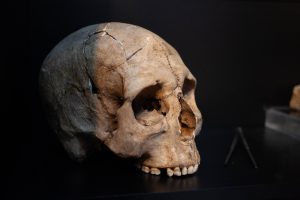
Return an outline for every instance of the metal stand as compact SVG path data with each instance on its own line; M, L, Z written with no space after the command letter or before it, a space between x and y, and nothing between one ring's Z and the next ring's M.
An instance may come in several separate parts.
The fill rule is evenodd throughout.
M226 157L224 164L226 166L228 163L237 144L239 136L242 141L243 145L244 146L254 167L254 168L258 168L257 164L251 152L247 141L244 135L243 131L241 127L237 127L235 130L235 132L236 132L230 147L230 149Z

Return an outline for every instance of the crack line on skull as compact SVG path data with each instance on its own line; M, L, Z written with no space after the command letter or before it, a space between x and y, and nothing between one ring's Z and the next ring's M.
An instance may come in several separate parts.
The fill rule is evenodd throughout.
M176 83L178 88L180 84L179 85L180 80L179 76L176 74L173 68L169 59L169 57L167 53L166 52L166 47L163 45L162 45L160 41L159 41L154 37L153 37L159 45L164 51L163 50L164 56L165 56L169 67L172 73L175 77L177 81Z
M84 57L87 63L88 59L86 55L86 51L85 51L87 44L88 40L93 36L98 34L102 34L99 36L102 37L106 35L107 35L117 42L121 47L121 48L123 51L126 59L127 55L126 57L126 52L124 48L123 43L121 42L115 37L106 31L104 30L97 30L99 31L95 31L87 35L89 36L84 40L83 45L83 47L84 45L83 50ZM103 34L100 33L105 33Z
M87 68L87 64L88 60L85 49L86 49L87 43L90 38L95 35L100 34L101 34L100 37L102 37L106 35L107 35L117 42L121 47L121 49L122 49L124 53L124 57L126 58L127 57L126 52L124 48L123 43L118 40L117 38L112 35L107 31L109 26L110 26L110 22L109 24L108 22L102 30L97 30L93 32L88 34L88 36L83 42L83 52L84 58L86 62L85 67L88 72ZM127 61L126 59L125 63Z
M93 36L99 34L101 34L100 37L107 35L117 42L121 47L121 48L123 51L126 59L126 52L124 48L123 49L123 45L119 40L118 42L117 38L107 32L106 30L109 25L109 23L103 28L105 29L95 31L91 33L89 33L87 38L83 41L83 53L85 61L85 65L84 65L87 75L90 80L92 80L92 78L88 71L87 65L88 61L88 59L86 53L86 49L87 43L91 38ZM112 117L116 117L115 114L109 112L109 110L107 106L103 101L104 100L100 99L98 94L98 98L100 101L100 103L104 109L106 114ZM102 95L108 97L104 93L100 91L99 94L100 94L101 93ZM115 70L111 68L111 70L115 71Z
M159 100L163 100L173 95L175 90L172 91L172 92L159 98Z
M103 99L101 97L100 99L98 98L99 99L102 106L103 106L104 110L108 116L109 115L111 117L115 118L116 116L116 115L110 112L109 111L108 106L105 104ZM108 97L107 95L104 95L104 93L101 93L103 96Z
M125 101L124 95L125 93L125 82L124 78L120 72L118 70L117 72L121 78L122 82L122 100Z
M88 36L83 42L83 52L85 62L84 67L88 77L91 80L93 80L90 74L87 66L88 60L86 53L86 49L87 43L91 38L93 36L99 34L101 34L100 37L107 35L117 42L121 47L124 53L124 57L126 58L126 52L123 46L122 42L121 42L115 37L106 31L108 26L111 25L108 23L102 30L98 30L88 34ZM143 48L139 49L132 55L131 55L129 59L133 56L139 51ZM128 59L125 59L127 60L119 65L115 66L116 67L117 67L125 63ZM115 71L115 69L111 68L109 69ZM118 72L120 75L121 75L120 73ZM123 77L121 76L122 78L123 80Z
M130 59L140 51L144 48L142 47L140 48L131 54L131 55L126 58L126 61L130 60Z
M179 87L180 78L178 76L175 72L172 66L171 65L169 58L169 56L165 53L164 53L168 63L169 67L174 75L177 81L177 87Z

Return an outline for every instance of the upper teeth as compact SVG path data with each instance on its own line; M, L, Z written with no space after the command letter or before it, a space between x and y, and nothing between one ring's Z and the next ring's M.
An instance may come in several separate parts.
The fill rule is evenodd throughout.
M180 167L171 168L167 168L167 175L171 177L171 176L176 175L174 176L179 176L183 175L192 174L196 172L198 168L198 164L196 164L192 166L184 167L180 168ZM151 174L158 175L161 173L160 169L156 168L146 167L148 166L142 166L141 170L146 173L148 173L150 172Z

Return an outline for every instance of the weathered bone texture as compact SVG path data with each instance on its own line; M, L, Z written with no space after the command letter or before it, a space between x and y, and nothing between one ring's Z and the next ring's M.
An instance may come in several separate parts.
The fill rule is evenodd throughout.
M296 85L295 87L294 85L292 96L290 102L290 107L296 110L300 111L300 85Z
M172 46L155 34L143 28L133 25L121 23L106 23L85 27L71 34L61 41L47 56L40 71L40 88L51 127L57 134L60 140L70 156L78 160L82 160L101 143L105 145L114 153L123 157L135 157L140 158L141 168L145 173L160 174L160 169L166 169L168 176L192 174L196 171L200 162L200 157L194 140L201 128L202 117L195 101L195 95L196 79L184 64L176 50Z

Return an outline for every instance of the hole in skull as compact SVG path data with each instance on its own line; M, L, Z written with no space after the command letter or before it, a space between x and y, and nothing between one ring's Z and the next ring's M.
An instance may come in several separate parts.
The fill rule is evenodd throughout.
M192 79L187 79L187 77L184 81L183 88L182 86L182 91L184 96L189 95L193 90L194 88L195 90L196 82L196 81Z
M158 91L162 89L160 84L156 84L156 85L146 87L136 96L132 103L133 110L137 121L143 125L147 126L159 123L166 114L165 110L162 111L162 108L160 100L156 98Z

